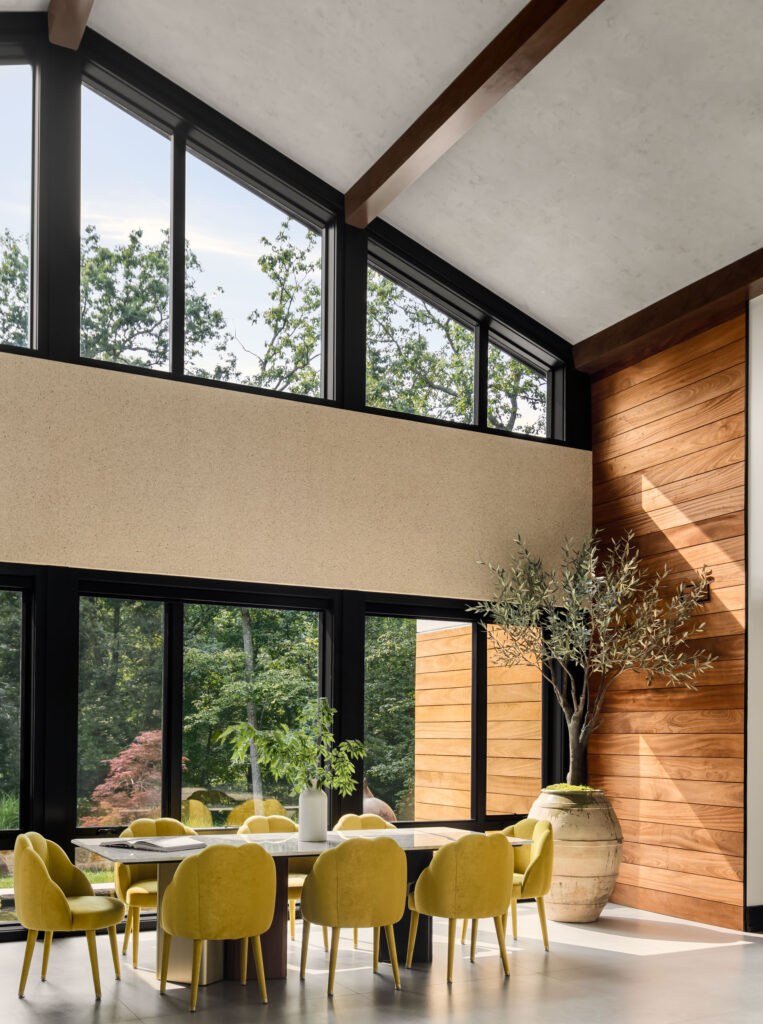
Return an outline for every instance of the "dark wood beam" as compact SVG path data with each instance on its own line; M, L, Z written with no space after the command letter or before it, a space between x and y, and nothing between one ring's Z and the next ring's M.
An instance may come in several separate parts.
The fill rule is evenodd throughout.
M53 44L75 50L79 48L93 4L93 0L50 0L48 11L48 27L49 41Z
M744 309L748 300L763 293L763 252L762 248L670 295L575 345L573 351L574 364L577 369L594 376L601 376L667 348L692 334L708 328Z
M496 103L579 25L604 0L531 0L524 8L353 186L345 195L345 218L352 226L364 228L456 142Z

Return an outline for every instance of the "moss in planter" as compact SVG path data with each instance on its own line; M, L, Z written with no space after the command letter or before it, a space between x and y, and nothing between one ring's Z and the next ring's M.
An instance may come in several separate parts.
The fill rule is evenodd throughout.
M565 783L558 783L543 788L548 791L577 792L592 792L597 791L595 787L584 785L573 785Z

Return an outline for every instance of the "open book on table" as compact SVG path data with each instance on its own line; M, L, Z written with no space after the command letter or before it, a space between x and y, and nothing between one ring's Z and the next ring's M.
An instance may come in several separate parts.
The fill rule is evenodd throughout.
M131 838L127 837L104 841L100 844L104 847L121 848L143 851L171 853L182 851L201 850L206 845L200 840L191 836L184 835L182 836L161 836L146 838Z

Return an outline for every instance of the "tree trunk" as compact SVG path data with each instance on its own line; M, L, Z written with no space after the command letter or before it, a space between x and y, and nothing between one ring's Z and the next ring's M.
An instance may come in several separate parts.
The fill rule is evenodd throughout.
M249 609L243 608L240 610L245 660L245 672L248 689L251 695L253 690L254 670L254 656L250 613ZM253 799L255 802L263 799L261 775L258 760L256 743L250 739L250 757ZM247 722L253 728L257 728L256 706L252 700L247 700L246 704Z
M569 743L570 763L566 781L570 785L585 785L587 774L587 740L582 740L579 733L572 724L569 728Z

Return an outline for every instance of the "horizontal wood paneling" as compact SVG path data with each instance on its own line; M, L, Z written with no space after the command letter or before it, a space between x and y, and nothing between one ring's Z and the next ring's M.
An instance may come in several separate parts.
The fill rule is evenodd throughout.
M494 643L495 630L488 633L487 709L487 778L486 809L488 814L527 814L541 789L541 743L542 683L539 669L525 666L508 668L500 665Z
M417 633L416 646L414 765L414 812L416 820L471 818L472 626L465 624Z
M742 927L744 828L745 606L745 448L746 318L737 317L592 383L594 486L594 522L606 540L632 529L646 569L653 573L667 567L666 587L678 587L704 564L714 570L710 601L701 607L698 617L707 627L689 645L713 651L720 660L698 680L696 690L647 686L638 673L624 673L609 693L600 728L592 738L589 751L589 781L607 791L622 825L625 842L624 858L613 899L626 904L727 927Z

